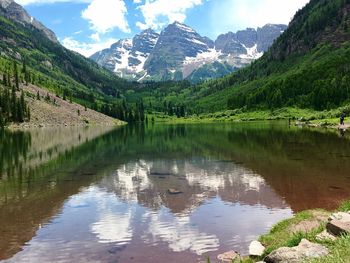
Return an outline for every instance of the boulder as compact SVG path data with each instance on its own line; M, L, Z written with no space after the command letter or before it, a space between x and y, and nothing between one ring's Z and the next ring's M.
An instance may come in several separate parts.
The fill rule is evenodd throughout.
M304 238L298 246L290 248L288 247L283 247L278 249L274 251L264 259L265 262L270 263L296 263L303 262L307 259L312 258L317 258L325 256L329 254L329 250L325 247L319 244L312 243Z
M343 234L350 234L350 221L348 221L333 219L335 220L330 221L326 226L327 230L334 235L339 236Z
M320 233L316 236L316 240L321 241L335 241L337 239L336 236L335 236L327 231L328 230L324 230L324 231Z
M338 220L343 221L350 222L350 213L340 212L336 213L333 213L328 219L329 222L333 220Z
M257 257L262 256L265 250L265 247L258 241L254 241L250 243L249 248L249 255L255 257Z
M220 254L218 255L217 258L219 261L219 262L226 263L231 263L233 260L240 259L240 257L239 253L236 252L232 250L233 251L224 252L226 253Z

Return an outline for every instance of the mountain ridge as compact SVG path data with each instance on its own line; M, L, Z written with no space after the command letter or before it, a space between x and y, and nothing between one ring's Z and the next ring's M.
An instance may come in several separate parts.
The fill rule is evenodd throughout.
M124 77L134 80L173 80L192 79L191 74L202 67L213 69L214 73L202 69L203 74L201 80L207 79L211 75L223 76L218 72L217 62L228 65L233 69L244 67L261 56L279 35L285 30L286 26L279 24L268 24L260 28L254 29L250 28L233 33L222 34L214 41L206 37L199 35L195 30L188 26L178 22L174 22L163 29L160 34L150 29L145 30L138 34L132 39L128 39L120 40L109 48L105 49L94 54L90 57L100 65L114 72L118 75ZM136 57L131 52L134 47L134 43L142 43L142 40L153 44L148 46L147 53L136 48L136 50L142 58ZM126 41L129 43L128 48L123 47L121 44ZM141 41L139 36L143 37ZM213 64L211 67L207 64Z
M8 18L12 20L28 26L28 25L32 26L42 32L53 42L58 43L57 37L56 36L54 32L46 27L40 22L33 17L29 15L27 11L20 5L18 4L13 0L0 0L0 15L1 15Z

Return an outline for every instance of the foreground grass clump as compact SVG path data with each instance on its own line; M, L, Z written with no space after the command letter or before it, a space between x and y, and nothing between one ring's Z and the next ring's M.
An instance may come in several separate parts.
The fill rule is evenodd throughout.
M266 247L264 256L270 253L274 250L280 247L293 247L298 245L303 238L305 238L312 242L316 241L316 235L321 232L325 229L325 223L321 223L320 217L326 218L327 212L320 210L312 210L308 211L304 211L297 214L292 218L282 221L273 227L269 233L260 237L259 241L263 243ZM300 231L296 226L302 223L307 224L309 222L320 222L318 227L313 228L310 232Z
M350 237L349 235L338 238L337 241L324 243L330 250L330 255L326 257L321 258L308 261L311 263L346 263L350 262Z
M346 212L350 211L350 200L343 202L340 207L339 210L339 211Z
M326 257L315 259L311 259L305 262L316 263L346 263L350 262L350 235L345 235L336 239L335 241L320 241L316 239L317 234L321 233L326 227L327 220L324 219L331 213L323 210L310 210L308 211L304 211L296 214L293 218L282 221L273 227L269 233L260 237L260 241L266 246L265 254L260 259L262 260L263 258L274 250L281 247L293 247L298 245L303 238L307 239L312 242L319 243L329 248L330 254ZM308 231L299 231L295 232L293 231L299 224L310 222L314 222L319 220L320 224ZM340 211L346 212L350 211L350 200L343 202L335 212Z

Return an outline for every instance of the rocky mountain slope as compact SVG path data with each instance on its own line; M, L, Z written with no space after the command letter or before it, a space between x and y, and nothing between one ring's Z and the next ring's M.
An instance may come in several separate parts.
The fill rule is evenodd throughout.
M58 42L56 35L52 31L45 27L42 23L38 21L34 18L29 15L23 7L12 0L0 0L0 15L5 17L22 24L22 25L27 26L32 26L37 29L44 33L47 38L54 42Z
M97 63L123 77L139 81L146 80L177 80L188 79L195 82L214 77L219 77L227 74L227 69L231 72L238 68L244 67L262 55L272 44L275 39L286 29L286 25L275 25L269 24L256 30L251 28L234 33L230 32L226 34L221 35L214 41L206 37L203 37L187 25L176 22L166 27L159 35L151 29L142 32L131 39L120 40L109 48L98 52L90 57ZM195 76L191 74L195 72Z
M14 123L9 127L16 128L52 127L65 126L84 126L88 125L99 126L113 126L122 124L122 122L90 109L88 109L81 105L64 100L53 93L47 92L48 91L34 85L29 84L28 86L24 85L21 86L21 90L24 90L28 96L26 100L29 106L31 114L31 118L29 122L21 123ZM41 99L37 99L39 95Z

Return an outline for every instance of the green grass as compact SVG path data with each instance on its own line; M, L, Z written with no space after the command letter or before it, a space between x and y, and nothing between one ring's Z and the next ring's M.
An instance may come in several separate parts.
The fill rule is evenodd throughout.
M343 202L340 207L339 210L345 212L346 212L350 211L350 200Z
M260 237L259 241L263 243L266 248L265 255L269 254L274 250L280 247L291 247L296 246L300 243L301 239L306 238L310 240L314 240L317 234L323 230L321 229L317 229L309 233L299 232L291 234L290 228L294 225L306 220L310 220L314 219L315 215L314 216L314 211L304 211L296 214L293 218L282 221L273 227L269 233ZM324 226L321 227L324 228Z
M346 263L350 262L350 235L345 235L334 241L323 241L321 242L316 240L316 235L322 232L326 227L326 222L321 223L319 227L309 232L302 232L292 233L290 230L293 226L303 221L315 219L316 213L325 212L324 210L310 210L298 213L292 218L280 222L273 227L270 232L260 237L259 241L265 245L266 249L264 255L259 259L262 259L274 250L281 247L293 247L298 245L303 238L307 239L312 242L319 243L327 247L330 251L329 256L317 259L312 259L306 262L315 263L333 263L335 262ZM350 211L350 200L349 200L342 203L336 211Z
M300 121L306 124L312 124L323 127L326 126L336 126L339 122L339 117L342 112L348 113L350 108L349 106L327 111L317 111L310 109L302 109L291 107L286 107L274 110L257 110L253 111L235 110L229 110L210 113L197 114L178 119L176 116L169 116L160 112L155 112L148 115L149 119L154 118L156 122L177 123L199 123L222 122L258 121L261 120L277 120L288 119Z
M350 236L348 235L337 239L335 242L326 244L330 251L330 255L329 256L317 259L310 260L307 262L312 263L346 263L350 262Z

